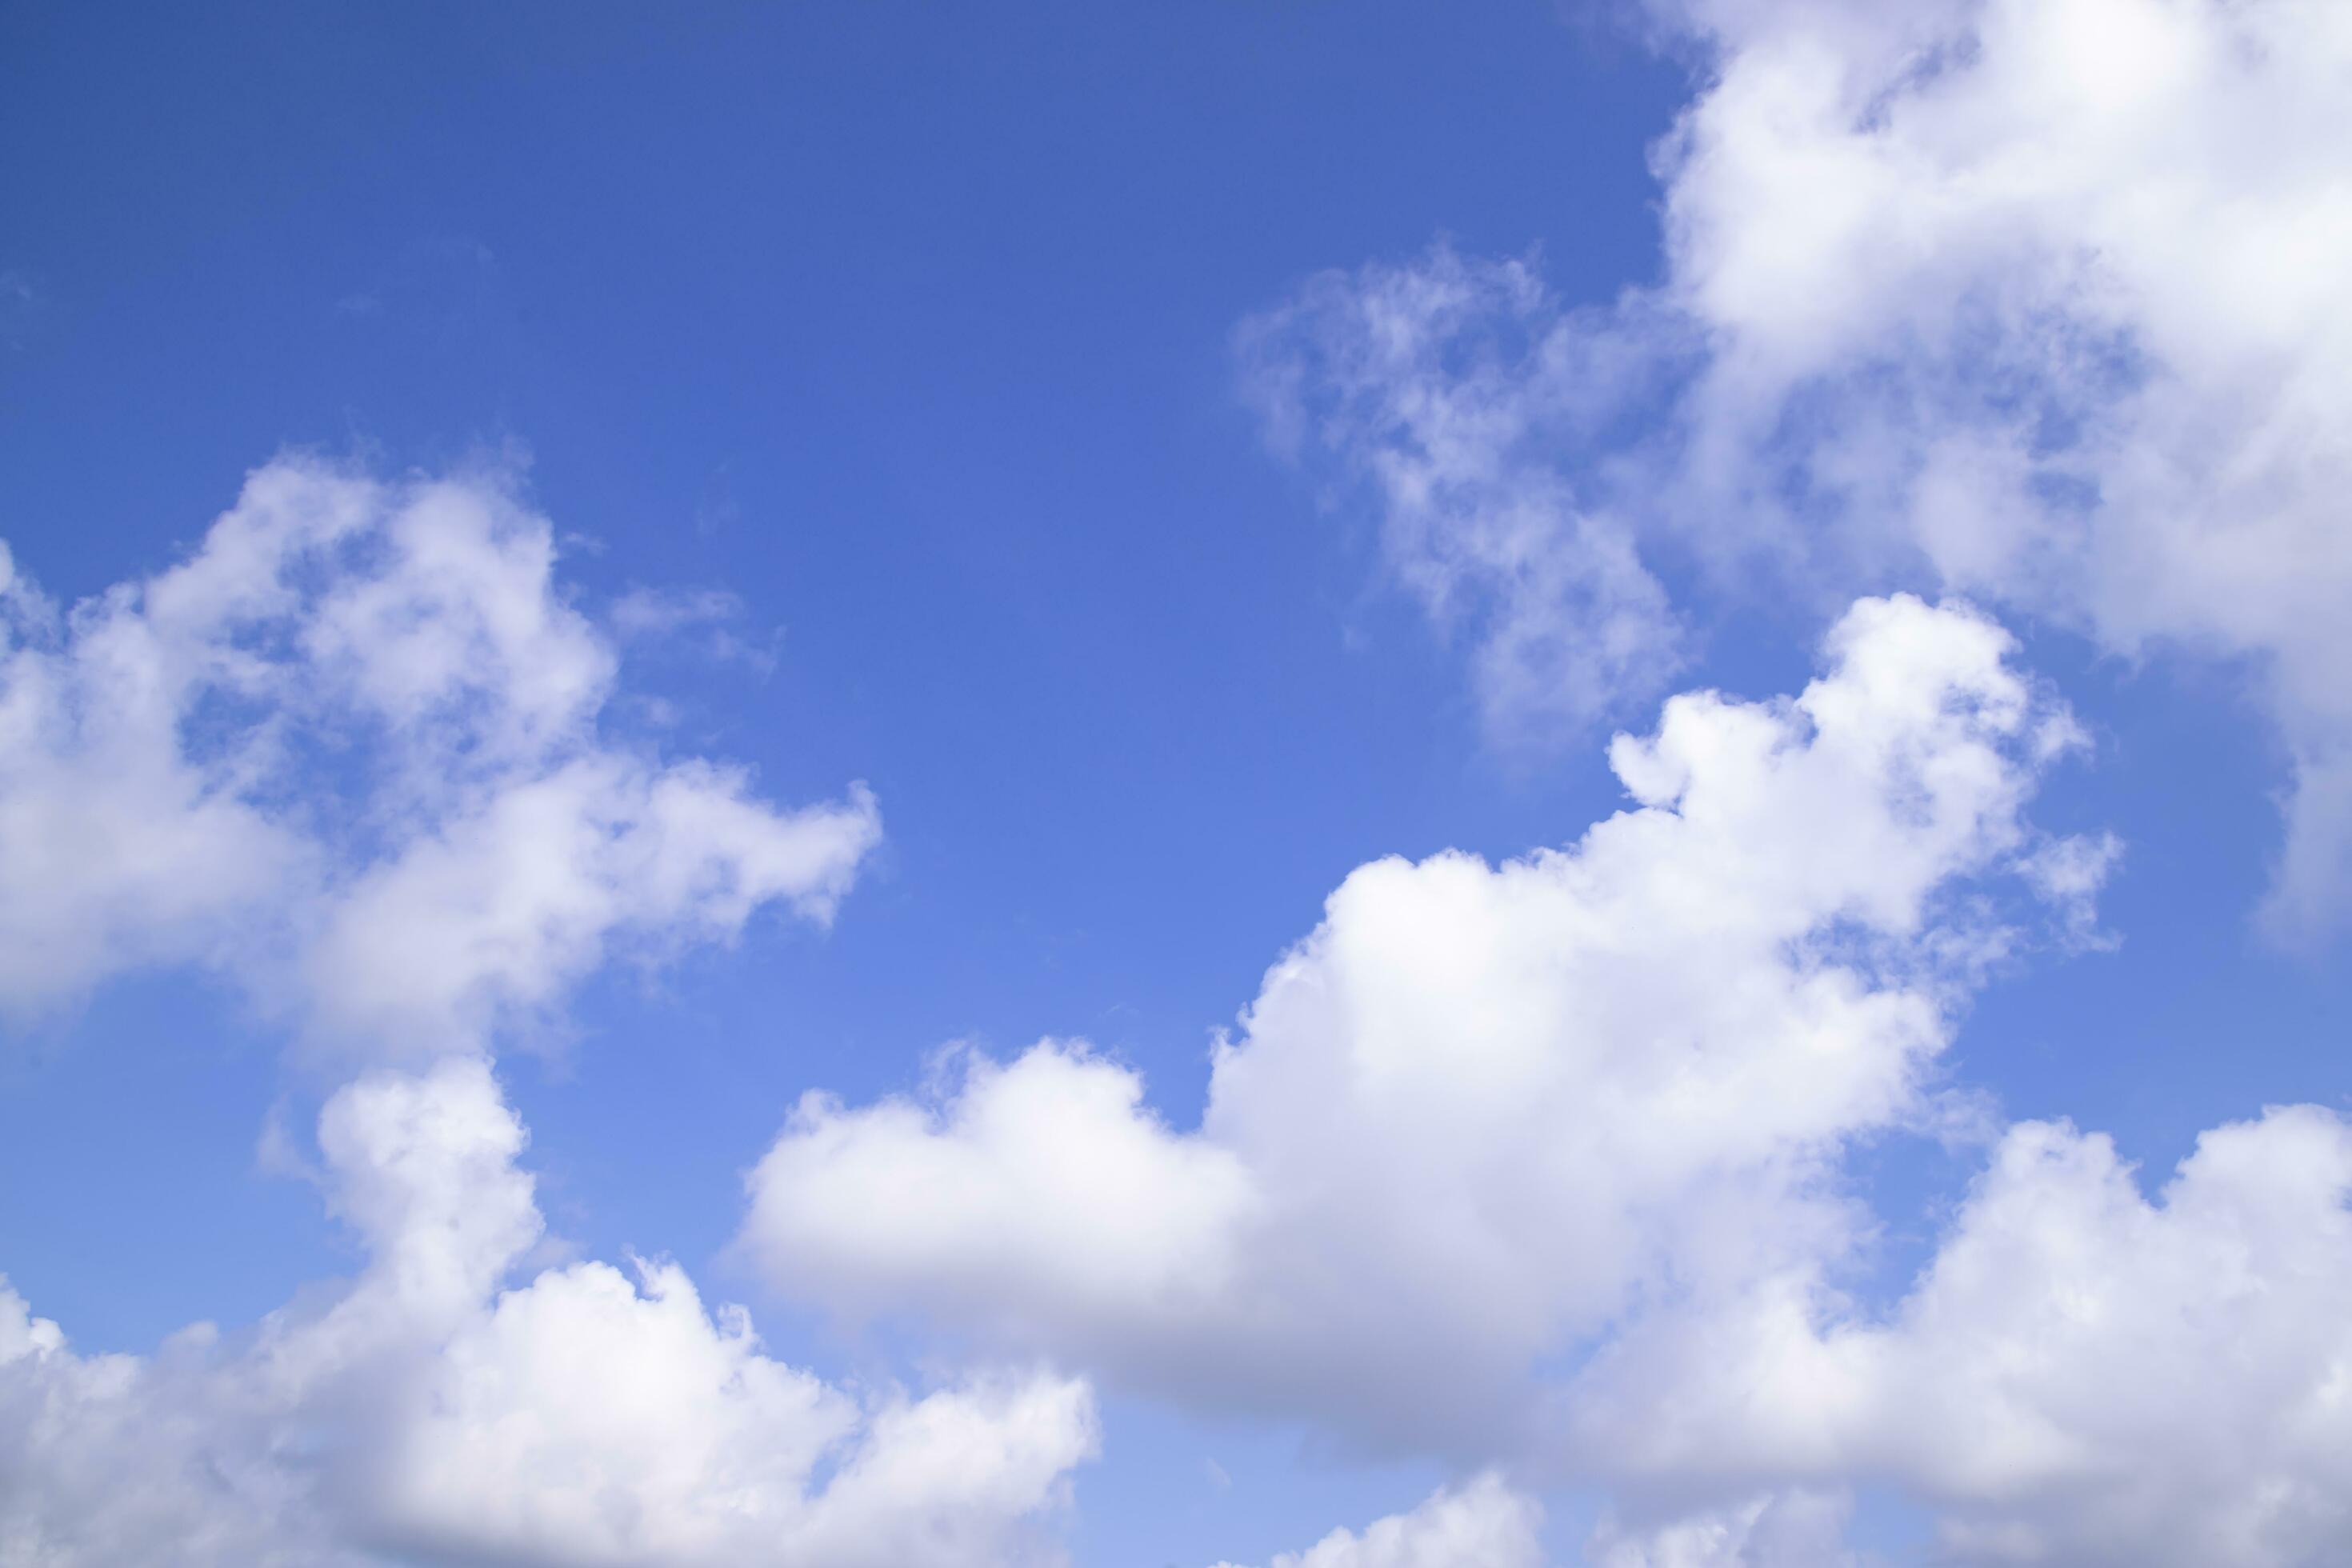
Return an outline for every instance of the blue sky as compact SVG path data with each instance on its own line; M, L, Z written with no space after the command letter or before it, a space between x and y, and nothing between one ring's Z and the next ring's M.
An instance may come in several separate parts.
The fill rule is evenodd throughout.
M289 543L304 620L250 700L300 740L247 786L199 757L218 715L182 710L163 733L321 869L151 931L170 896L90 847L35 855L39 791L104 763L79 693L59 731L15 730L0 880L25 951L101 906L86 974L10 979L0 1058L0 1271L75 1356L372 1302L373 1166L312 1128L527 1125L531 1236L478 1266L487 1315L583 1259L674 1258L707 1303L744 1302L774 1360L853 1401L971 1387L995 1368L1091 1401L1040 1479L940 1562L1264 1563L1402 1515L1402 1556L1343 1542L1311 1568L1563 1562L2149 1560L2095 1486L1982 1483L1947 1454L1793 1466L1729 1416L1695 1435L1589 1426L1611 1399L1682 1410L1766 1282L1801 1279L1823 1356L1936 1357L1918 1281L2001 1215L1989 1172L2036 1123L2108 1134L2150 1198L2210 1129L2320 1107L2311 1126L2262 1123L2272 1142L2340 1132L2352 860L2331 594L2352 583L2328 389L2347 385L2340 331L2300 330L2352 165L2331 102L2352 37L2289 5L16 8L0 17L0 531L55 615L12 622L10 692L74 663L95 608L203 550L258 469L394 540L429 516L556 558L530 599L552 630L407 731L317 647L335 584L385 573L434 619L451 570ZM1824 1098L1602 1219L1548 1215L1553 1157L1682 1172L1686 1109L1544 1079L1559 1116L1465 1203L1524 1247L1534 1336L1415 1291L1450 1264L1399 1216L1393 1256L1355 1249L1377 1170L1297 1152L1379 1047L1450 1073L1520 983L1559 1061L1776 1030L1677 1010L1784 970L1931 1011L1932 1050L1887 1037L1895 1086ZM1333 956L1394 920L1437 922L1391 956L1411 970L1459 922L1428 868L1393 888L1349 874L1456 848L1500 865L1637 805L1696 821L1709 764L1684 795L1632 798L1611 734L1650 735L1671 693L1714 689L1830 770L1835 722L1773 701L1874 659L1981 730L1896 715L1881 861L1822 892L1811 872L1739 885L1784 900L1738 960L1705 922L1618 932L1565 1001L1540 955L1603 941L1496 918L1423 1013ZM417 1022L351 1025L353 987L415 988L374 926L309 947L394 847L465 837L500 791L615 769L599 822L649 822L701 759L749 770L696 803L754 803L702 868L723 883L762 861L802 810L843 810L740 910L629 862L593 936ZM602 1561L589 1528L467 1538L442 1490L232 1510L220 1560ZM2305 1500L2249 1525L2231 1500L2167 1528L2202 1561L2318 1562L2350 1540L2326 1443L2247 1460L2249 1489ZM1845 775L1721 777L1792 867L1837 865L1878 816L1816 819ZM2240 1195L2318 1292L2350 1271L2341 1196ZM1329 1058L1282 1021L1270 964L1367 987ZM608 690L518 741L542 656L617 660ZM1946 839L1902 769L1964 754L2002 780ZM1401 1136L1392 1168L1443 1190L1486 1148L1522 1148L1468 1110L1458 1146ZM1824 647L1864 595L1955 595L1848 657ZM1295 1311L1366 1359L1290 1384L1269 1322ZM103 1560L62 1503L28 1524L26 1562ZM2325 1333L2262 1320L2289 1386L2328 1363ZM837 1562L859 1527L780 1525L787 1561ZM2116 1473L2160 1490L2195 1444L2115 1452ZM1719 1226L1789 1238L1734 1288ZM2168 168L2157 124L2189 124L2211 158ZM197 1412L202 1389L142 1384L133 1408ZM1029 1137L964 1136L990 1099ZM2047 179L2016 173L2035 135L2063 149Z

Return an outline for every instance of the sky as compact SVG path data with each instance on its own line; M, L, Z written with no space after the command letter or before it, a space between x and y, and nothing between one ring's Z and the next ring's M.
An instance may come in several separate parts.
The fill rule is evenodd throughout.
M1207 0L1184 6L0 6L0 1563L735 1563L1230 1568L1769 1568L1823 1563L2318 1564L2352 1556L2352 980L2350 318L2352 14L2290 0L1601 0L1460 6Z

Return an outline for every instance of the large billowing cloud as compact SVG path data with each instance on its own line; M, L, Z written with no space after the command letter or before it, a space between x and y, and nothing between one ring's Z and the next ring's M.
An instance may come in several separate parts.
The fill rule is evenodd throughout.
M986 1374L916 1398L887 1388L846 1392L768 1358L740 1308L708 1311L682 1270L668 1262L551 1268L511 1289L500 1285L541 1239L530 1178L517 1163L524 1133L478 1058L451 1058L423 1074L366 1076L328 1102L318 1132L331 1206L367 1246L367 1267L346 1289L307 1295L234 1338L198 1324L148 1358L81 1355L0 1285L0 1561L26 1564L370 1563L448 1561L582 1564L787 1563L982 1567L1053 1559L1036 1521L1059 1503L1066 1473L1096 1447L1092 1403L1083 1384L1039 1373Z
M1495 867L1464 854L1365 866L1330 897L1323 924L1270 971L1237 1039L1220 1046L1201 1127L1180 1132L1144 1110L1137 1075L1078 1045L1049 1041L1007 1065L974 1059L944 1103L804 1101L752 1176L745 1243L783 1289L858 1314L911 1304L983 1342L1057 1352L1192 1400L1320 1419L1351 1438L1485 1454L1511 1448L1536 1411L1538 1370L1644 1301L1743 1282L1840 1249L1859 1221L1834 1176L1853 1139L1937 1114L1932 1075L1958 1005L2042 891L2081 897L2102 851L2040 837L2021 816L2039 773L2074 737L2070 721L2007 663L2007 635L1967 610L1900 598L1858 605L1829 637L1827 672L1791 701L1738 702L1710 692L1675 698L1648 738L1621 737L1611 755L1637 804L1563 849Z
M2108 846L2040 836L2023 815L2039 775L2074 734L2066 715L2011 666L2006 635L1965 608L1865 600L1832 631L1824 674L1792 700L1676 697L1650 736L1619 738L1611 755L1635 804L1565 849L1496 867L1460 855L1364 867L1330 898L1322 925L1271 970L1236 1038L1220 1045L1201 1126L1179 1131L1146 1109L1138 1075L1076 1043L1049 1041L1006 1064L971 1058L944 1099L852 1107L811 1096L752 1174L744 1243L782 1289L852 1315L912 1311L963 1342L1059 1356L1187 1403L1307 1421L1346 1441L1507 1464L1525 1486L1595 1486L1612 1500L1587 1555L1613 1568L1835 1563L1857 1489L1892 1487L1929 1510L1951 1562L2317 1563L2352 1551L2352 1129L2311 1106L2217 1130L2153 1202L2104 1139L2038 1122L2000 1131L1935 1077L1959 1006L2026 932L2078 939ZM1849 1295L1874 1230L1844 1161L1859 1142L1902 1129L1983 1137L1989 1165L1916 1284L1888 1303ZM1312 1550L1300 1563L1477 1563L1444 1543L1489 1522L1517 1542L1521 1493L1493 1480Z
M616 678L615 641L566 600L555 582L552 531L498 471L394 484L320 462L288 458L265 466L181 564L60 611L0 555L0 1006L20 1014L70 1000L109 974L141 965L199 963L230 972L306 1031L381 1054L478 1047L498 1026L530 1021L621 942L651 952L687 941L726 940L771 902L825 921L879 833L876 806L861 788L836 804L784 811L759 799L745 771L698 760L666 761L601 722Z
M1665 185L1664 282L1605 304L1570 309L1548 294L1535 265L1453 255L1324 278L1244 333L1253 383L1286 445L1327 452L1380 496L1391 563L1436 610L1475 627L1482 690L1500 727L1591 710L1656 680L1682 646L1660 577L1741 578L1769 563L1828 584L1937 583L2081 628L2126 655L2166 647L2245 663L2292 752L2294 790L2270 913L2282 932L2325 930L2352 893L2352 629L2337 608L2352 597L2352 455L2340 412L2352 399L2352 323L2338 298L2352 259L2352 10L2296 0L1925 0L1913 4L1653 0L1661 26L1696 49L1701 88L1655 159Z

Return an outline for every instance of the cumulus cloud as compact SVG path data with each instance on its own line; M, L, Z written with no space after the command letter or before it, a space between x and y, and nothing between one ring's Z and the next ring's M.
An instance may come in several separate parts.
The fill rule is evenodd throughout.
M1364 866L1330 897L1321 926L1271 969L1235 1039L1220 1044L1200 1128L1178 1131L1146 1110L1138 1075L1076 1043L1048 1041L1005 1066L975 1060L943 1103L804 1101L751 1176L744 1244L783 1289L857 1315L907 1305L988 1342L1056 1352L1192 1401L1317 1419L1350 1439L1481 1453L1509 1446L1531 1414L1538 1370L1648 1298L1753 1278L1834 1247L1858 1222L1833 1173L1851 1140L1921 1117L1955 1010L2044 883L2026 874L2049 844L2022 816L2038 774L2074 734L2063 711L2009 665L2007 635L1967 609L1898 599L1861 603L1830 636L1827 671L1794 700L1744 703L1707 691L1674 699L1652 735L1619 738L1611 757L1636 804L1567 847L1496 867L1463 854Z
M464 1562L996 1565L1055 1560L1037 1523L1059 1503L1067 1471L1095 1450L1094 1414L1085 1384L1040 1373L986 1374L924 1395L835 1387L769 1358L740 1308L709 1311L676 1265L576 1263L501 1289L543 1230L529 1174L517 1164L525 1134L478 1058L452 1058L421 1074L374 1073L336 1094L321 1114L319 1139L332 1207L367 1246L367 1267L346 1289L307 1294L235 1339L198 1324L148 1358L78 1355L56 1327L0 1285L0 1560L28 1564Z
M1530 262L1430 258L1321 279L1245 335L1276 434L1326 446L1379 488L1398 569L1436 604L1473 588L1503 608L1479 664L1488 688L1528 604L1578 711L1657 678L1669 626L1648 574L1669 558L1734 584L1777 563L1800 581L1844 585L1934 582L2082 629L2124 655L2168 648L2245 664L2293 755L2286 844L2268 908L2276 930L2311 932L2341 917L2352 882L2352 639L2336 608L2352 595L2352 460L2337 412L2352 398L2352 326L2336 300L2352 256L2352 133L2340 108L2352 74L2352 12L2294 0L1938 0L1911 5L1652 0L1660 29L1696 47L1698 91L1654 156L1665 189L1663 283L1578 309L1549 296ZM1525 584L1611 584L1551 598Z
M2110 1141L2057 1122L2011 1128L1914 1290L1884 1317L1859 1313L1810 1272L1780 1277L1645 1324L1595 1363L1571 1405L1589 1462L1636 1489L1819 1485L1860 1477L1897 1480L1939 1510L1944 1553L1956 1562L2263 1565L2339 1561L2352 1543L2352 1331L2340 1307L2352 1280L2352 1129L2336 1113L2306 1105L2210 1131L2155 1202L2145 1196Z
M1597 1487L1611 1500L1586 1554L1611 1568L1859 1563L1843 1540L1858 1490L1892 1488L1932 1515L1940 1559L1961 1563L2315 1564L2352 1552L2352 1129L2330 1110L2290 1107L2210 1132L2164 1192L2148 1198L2106 1138L2032 1122L1989 1136L1987 1167L1914 1285L1887 1300L1851 1294L1874 1239L1845 1160L1862 1139L1938 1122L1937 1058L1968 996L2028 930L2073 944L2113 845L2042 836L2024 814L2041 773L2078 738L2064 711L2011 665L2008 637L1966 608L1899 598L1858 604L1829 635L1823 674L1792 700L1744 703L1707 691L1669 700L1654 732L1615 741L1611 758L1635 804L1566 847L1496 867L1458 854L1363 867L1331 897L1321 926L1271 969L1236 1037L1219 1044L1201 1125L1179 1130L1148 1108L1139 1074L1076 1042L1048 1041L1007 1064L972 1057L943 1095L854 1107L810 1096L751 1175L743 1244L782 1290L856 1316L909 1311L971 1343L1061 1357L1192 1405L1304 1420L1343 1441L1513 1466L1544 1483ZM1452 1561L1410 1554L1470 1520L1518 1519L1501 1483L1482 1483L1298 1557L1299 1563Z
M1359 1533L1340 1529L1302 1552L1286 1552L1275 1558L1268 1568L1541 1568L1544 1559L1539 1537L1542 1511L1533 1500L1516 1491L1497 1477L1488 1473L1460 1488L1443 1489L1409 1512L1385 1517Z
M765 905L826 921L880 831L874 802L859 785L831 805L782 810L759 797L747 771L698 759L666 761L600 722L617 678L615 639L567 601L556 580L552 531L499 471L392 483L326 463L285 458L253 473L236 504L180 564L61 610L10 565L0 564L0 1005L20 1015L70 1000L110 974L142 965L198 963L233 974L312 1033L383 1052L476 1047L499 1026L531 1019L622 943L654 955L679 942L730 940Z

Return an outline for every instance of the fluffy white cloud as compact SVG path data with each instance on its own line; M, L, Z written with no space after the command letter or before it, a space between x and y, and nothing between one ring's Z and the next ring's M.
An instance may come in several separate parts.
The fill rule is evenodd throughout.
M530 1018L625 941L647 948L733 937L758 908L775 902L824 921L879 832L870 795L787 812L759 799L745 772L698 760L666 762L599 725L617 673L614 642L559 592L551 530L497 472L392 484L315 461L287 458L259 469L194 552L176 567L60 611L9 567L0 567L0 1005L21 1012L70 999L110 973L142 964L200 963L230 971L314 1033L411 1053L478 1046L499 1025Z
M856 1313L909 1304L991 1342L1070 1355L1187 1399L1323 1418L1355 1438L1490 1453L1532 1415L1539 1367L1650 1296L1751 1279L1838 1245L1855 1220L1832 1178L1849 1140L1925 1114L1927 1079L1969 983L2009 939L1991 902L2048 849L2021 815L2039 772L2074 731L2006 662L2007 635L1965 609L1898 599L1859 604L1829 638L1829 670L1793 700L1738 703L1709 691L1674 699L1652 736L1619 738L1611 756L1637 803L1567 848L1495 867L1461 854L1362 867L1330 898L1322 925L1271 970L1236 1041L1220 1044L1202 1127L1179 1132L1143 1109L1137 1075L1076 1045L1047 1041L1008 1066L974 1062L945 1104L804 1102L752 1175L744 1243L783 1289Z
M854 1111L821 1092L806 1096L751 1179L755 1215L747 1239L782 1273L820 1269L837 1305L871 1312L950 1280L957 1308L1015 1330L1047 1286L1063 1312L1120 1333L1153 1316L1179 1328L1210 1309L1235 1281L1234 1232L1257 1204L1250 1172L1233 1151L1173 1133L1143 1105L1141 1079L1074 1044L1048 1043L1004 1066L971 1053L955 1059L964 1073L954 1102L936 1110L898 1100Z
M740 1308L710 1313L675 1265L638 1263L635 1281L601 1262L551 1268L513 1289L499 1286L541 1237L530 1178L516 1165L524 1133L479 1059L459 1057L416 1076L372 1075L334 1096L319 1127L332 1205L368 1246L367 1268L346 1289L299 1300L233 1342L199 1324L148 1359L78 1355L14 1293L0 1286L0 1560L24 1564L470 1562L997 1565L1054 1557L1037 1525L1097 1439L1086 1385L1043 1373L981 1377L916 1399L887 1389L855 1395L768 1358Z
M2352 1329L2342 1308L2352 1283L2352 1128L2333 1111L2299 1106L2207 1132L2156 1202L2144 1195L2108 1140L2058 1123L2011 1128L1914 1292L1881 1320L1858 1313L1812 1272L1778 1277L1643 1324L1591 1367L1571 1405L1589 1464L1635 1487L1733 1489L1874 1477L1900 1482L1940 1510L1946 1554L1957 1562L2260 1565L2337 1562L2352 1550Z
M1484 591L1502 606L1487 667L1518 641L1561 657L1575 701L1652 678L1671 641L1636 550L1729 581L1774 560L1837 584L1934 581L2078 626L2126 655L2161 647L2248 662L2292 752L2296 779L2271 912L2281 931L2315 931L2342 912L2352 880L2352 634L2336 607L2352 597L2351 458L2338 412L2352 399L2352 322L2336 300L2352 261L2352 11L2298 0L1924 0L1909 5L1652 0L1664 27L1698 44L1700 90L1656 155L1665 187L1664 282L1605 307L1563 310L1526 264L1430 260L1324 279L1251 332L1253 374L1284 431L1318 438L1381 488L1397 564L1433 598ZM1615 584L1545 596L1550 584Z
M1360 1533L1339 1529L1303 1552L1286 1552L1275 1558L1269 1568L1541 1568L1543 1555L1539 1536L1542 1510L1532 1500L1510 1489L1501 1479L1488 1473L1460 1488L1441 1490L1411 1511L1378 1520Z

